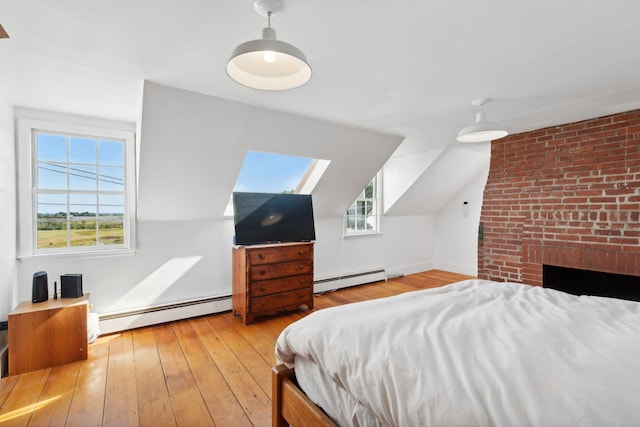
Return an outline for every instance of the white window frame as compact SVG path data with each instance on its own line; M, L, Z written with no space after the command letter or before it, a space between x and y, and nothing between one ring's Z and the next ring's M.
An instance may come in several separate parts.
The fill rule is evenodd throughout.
M375 229L369 230L351 230L347 228L347 213L358 201L363 200L360 196L365 192L366 186L358 196L358 197L345 213L343 220L343 233L344 237L349 237L368 236L381 234L381 230L382 200L382 171L380 171L367 183L367 187L371 181L375 180L374 196L373 200L375 209Z
M28 118L17 118L17 128L18 208L18 258L49 256L108 256L133 254L135 250L136 196L135 149L135 133L131 130L126 130L126 125L110 127L111 122L97 125L76 123L71 119L64 121L57 117L51 120ZM125 197L124 218L124 245L85 246L45 249L37 249L37 190L35 186L35 176L37 164L34 131L95 137L99 138L123 140L125 145L124 154Z

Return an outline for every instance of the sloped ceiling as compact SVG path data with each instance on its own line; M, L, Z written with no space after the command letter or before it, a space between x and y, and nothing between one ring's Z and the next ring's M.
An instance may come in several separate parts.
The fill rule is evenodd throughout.
M436 213L459 192L483 171L489 171L490 146L487 142L473 147L455 146L445 148L435 161L424 172L403 194L397 202L386 211L385 215L413 215L417 213Z
M473 121L476 110L469 102L482 96L494 99L486 108L488 118L506 123L514 133L640 108L640 57L637 52L640 2L633 0L542 0L534 2L503 0L430 2L366 0L336 1L282 0L285 10L271 21L280 38L304 50L314 71L310 83L293 91L270 93L247 89L230 80L224 70L230 51L239 43L259 37L266 20L254 12L251 0L84 1L80 0L3 0L0 4L0 21L12 38L0 40L0 101L9 105L135 122L141 117L144 80L247 105L412 140L411 155L422 156L434 150L444 150L430 168L418 174L415 184L404 183L406 190L387 213L429 213L443 197L429 196L454 192L459 175L486 162L454 140L458 130ZM338 201L326 196L328 212L342 210L345 199L358 193L346 188ZM360 164L355 157L347 157L355 173ZM150 144L141 148L144 156L154 151ZM140 182L141 190L150 191L150 182ZM140 167L153 167L143 156ZM440 164L456 153L461 157ZM140 179L149 179L143 169Z
M402 141L399 137L255 107L206 95L146 82L142 109L138 201L138 217L143 220L200 220L222 218L247 151L262 151L330 160L330 164L313 192L314 212L317 217L342 216L353 201Z

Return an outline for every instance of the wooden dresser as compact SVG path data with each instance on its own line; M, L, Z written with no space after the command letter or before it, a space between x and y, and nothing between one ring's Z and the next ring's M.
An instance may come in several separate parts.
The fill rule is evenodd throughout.
M313 309L313 271L314 249L313 242L246 246L237 246L233 248L232 293L233 313L240 316L244 324L252 323L257 316L266 315L272 315L282 311L294 310L305 305L307 309Z
M8 316L9 331L9 374L14 375L86 359L88 355L87 319L89 308L89 293L77 298L62 298L56 299L50 298L46 301L37 303L29 301L21 302Z

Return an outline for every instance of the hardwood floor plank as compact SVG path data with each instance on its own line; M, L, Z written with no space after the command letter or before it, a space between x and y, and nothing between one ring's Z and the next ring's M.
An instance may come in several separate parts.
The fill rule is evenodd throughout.
M131 331L126 331L110 342L109 350L105 400L104 407L103 425L128 426L139 426L137 397L132 336Z
M108 360L109 342L118 335L112 335L110 336L100 337L96 342L90 345L88 360L80 362L81 366L68 415L67 420L67 426L77 426L81 427L94 426L101 426L103 422L103 417Z
M81 366L80 361L68 364L57 366L52 368L39 399L38 403L40 407L34 414L28 426L54 426L63 425L66 423L73 395L77 382Z
M239 361L259 385L270 400L271 398L271 386L270 381L271 373L270 369L273 364L268 363L235 329L219 316L211 316L208 320L216 330L221 338L232 352L235 354Z
M50 368L40 370L27 373L20 375L14 387L14 391L7 398L0 412L0 423L3 427L22 426L28 425L28 423L32 417L34 412L39 408L38 401L51 370Z
M11 376L4 378L0 379L0 411L2 411L6 400L12 391L16 383L20 377L18 376Z
M250 325L246 326L232 317L230 316L219 316L223 319L237 331L247 342L251 343L252 347L258 352L267 363L272 367L275 363L274 343Z
M152 328L148 327L132 331L134 360L135 360L135 376L137 395L139 422L141 426L157 426L168 427L177 425L172 406L159 355Z
M255 380L247 371L234 354L220 337L208 318L198 318L190 322L198 333L211 358L219 368L227 383L232 389L238 401L254 426L266 426L271 424L271 400L262 390Z
M209 356L206 348L200 339L200 337L190 322L175 322L173 327L202 396L206 404L216 426L251 426L250 421L216 365ZM219 318L222 316L210 316Z
M291 323L306 316L307 312L296 311L259 319L256 323L245 326L229 312L153 326L100 337L96 343L90 345L88 360L0 379L0 424L10 426L44 425L59 426L141 425L146 426L195 426L204 425L231 426L271 426L271 385L270 368L275 362L274 349L276 340L281 331ZM314 311L339 305L444 285L472 277L439 270L431 271L394 278L390 280L314 295Z
M174 413L179 426L189 426L214 425L205 403L199 391L195 380L171 325L165 324L154 328L153 331L170 395Z

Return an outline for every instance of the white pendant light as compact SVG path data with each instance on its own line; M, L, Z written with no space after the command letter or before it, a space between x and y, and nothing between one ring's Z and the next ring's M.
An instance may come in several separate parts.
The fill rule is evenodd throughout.
M256 89L273 91L290 89L298 87L306 83L311 78L311 69L302 51L290 44L277 40L276 32L271 26L271 16L278 14L283 9L280 0L257 0L254 5L256 11L267 16L269 26L263 29L262 38L242 43L234 49L226 68L227 74L235 81L242 85Z
M502 138L510 134L503 124L486 120L486 118L482 108L483 105L489 102L489 99L484 98L473 101L472 105L479 106L480 110L477 114L475 123L460 130L457 137L457 141L467 143L491 141Z

